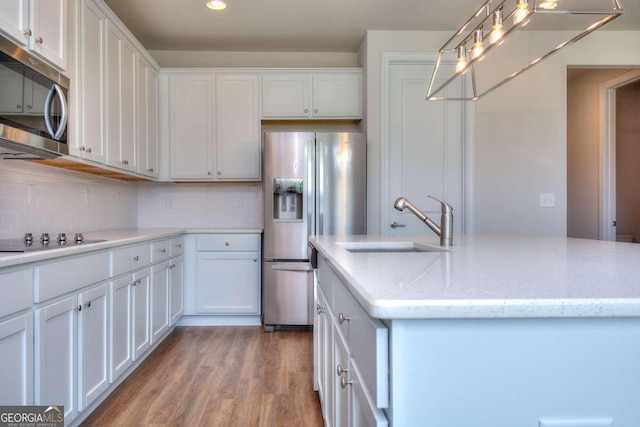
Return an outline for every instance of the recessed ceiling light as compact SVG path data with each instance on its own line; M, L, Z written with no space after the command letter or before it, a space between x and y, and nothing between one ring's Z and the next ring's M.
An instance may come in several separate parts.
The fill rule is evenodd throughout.
M209 0L206 4L207 7L214 10L221 10L226 9L227 5L224 1L220 0Z

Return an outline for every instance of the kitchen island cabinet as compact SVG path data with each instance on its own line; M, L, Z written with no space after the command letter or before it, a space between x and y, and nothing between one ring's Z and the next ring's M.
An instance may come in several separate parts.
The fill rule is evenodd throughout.
M640 256L640 247L630 244L532 236L460 236L451 250L442 250L433 239L423 236L352 236L344 238L317 236L310 239L319 252L317 283L321 316L333 311L334 337L327 342L316 336L317 377L327 425L338 425L345 415L343 393L335 386L339 382L353 393L347 398L346 425L386 425L401 426L432 425L447 427L472 424L508 427L516 425L564 425L633 426L640 424L640 414L634 396L640 395L640 376L635 368L640 357L640 290L637 286L640 268L633 260ZM417 241L428 252L398 253L383 251L391 245L408 247ZM333 401L326 392L331 386L326 345L333 347L334 374L343 373L333 377ZM389 338L383 351L373 350L368 342L380 342L381 333Z

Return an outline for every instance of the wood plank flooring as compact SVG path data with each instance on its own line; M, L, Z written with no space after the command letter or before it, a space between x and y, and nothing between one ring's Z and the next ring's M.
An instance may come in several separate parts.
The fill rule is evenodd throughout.
M266 334L261 327L177 327L128 379L124 381L81 426L162 426L287 427L321 427L323 423L318 396L312 385L312 333L308 331L280 331Z

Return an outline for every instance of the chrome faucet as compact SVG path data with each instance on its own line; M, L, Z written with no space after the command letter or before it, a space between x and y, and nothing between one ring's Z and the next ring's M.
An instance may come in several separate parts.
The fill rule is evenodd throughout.
M453 238L453 209L451 205L443 201L437 199L431 196L427 196L441 203L441 224L439 225L429 218L406 198L404 197L400 197L395 201L394 206L398 211L402 211L406 208L415 215L440 237L440 245L446 247L452 246Z

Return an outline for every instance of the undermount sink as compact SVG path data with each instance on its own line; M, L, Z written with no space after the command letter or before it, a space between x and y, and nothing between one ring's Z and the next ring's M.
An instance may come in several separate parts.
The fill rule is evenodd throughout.
M442 247L426 245L410 241L408 242L337 242L336 244L348 251L354 253L398 253L421 252L448 252L448 250Z

